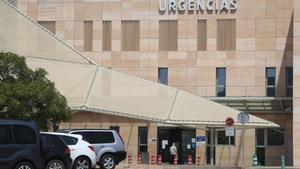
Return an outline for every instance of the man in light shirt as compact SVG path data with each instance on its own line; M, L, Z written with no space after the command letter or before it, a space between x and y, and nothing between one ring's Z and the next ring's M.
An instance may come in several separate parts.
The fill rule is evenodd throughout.
M173 144L172 142L172 146L170 148L171 160L171 164L174 164L174 160L178 153L177 150L177 148L174 142Z

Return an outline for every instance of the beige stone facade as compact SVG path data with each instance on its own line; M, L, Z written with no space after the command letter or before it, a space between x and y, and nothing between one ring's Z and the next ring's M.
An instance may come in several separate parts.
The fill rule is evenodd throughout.
M300 75L297 57L300 53L300 0L237 0L237 10L231 12L209 11L195 12L159 12L159 0L27 0L17 1L17 7L36 21L55 21L55 34L63 40L88 56L94 61L104 66L149 80L158 82L158 68L168 67L168 85L187 91L199 96L209 97L216 96L216 67L226 67L226 97L266 97L266 67L276 67L276 97L285 97L286 67L294 67L294 113L299 112L300 99L298 100L299 89L298 80ZM106 128L116 125L120 126L121 134L124 138L128 152L132 153L135 161L137 153L137 126L149 126L149 139L157 137L157 124L155 123L85 112L83 113L75 113L72 122L63 124L61 128ZM300 119L290 113L282 112L273 112L266 114L259 112L252 112L259 116L280 124L285 130L285 144L281 146L272 146L266 147L266 165L280 165L280 155L286 155L287 165L300 165L300 147L297 132L292 130L300 129ZM234 19L236 23L236 41L235 50L217 50L218 34L217 25L218 19ZM171 51L162 51L159 47L159 20L177 20L178 27L177 40L177 50ZM139 20L139 51L122 51L122 24L123 20ZM252 156L256 152L255 129L249 129L246 133L246 164L251 166ZM207 47L205 51L197 49L197 23L199 19L207 21L206 41ZM103 51L103 21L111 21L111 51ZM84 21L92 21L92 51L84 51L85 37L85 30ZM216 146L216 165L228 165L227 146ZM241 165L240 131L237 130L236 143L233 147L233 155L232 164ZM157 142L148 142L149 154L157 154ZM197 147L197 156L205 156L205 149ZM198 134L204 134L203 130L197 129Z

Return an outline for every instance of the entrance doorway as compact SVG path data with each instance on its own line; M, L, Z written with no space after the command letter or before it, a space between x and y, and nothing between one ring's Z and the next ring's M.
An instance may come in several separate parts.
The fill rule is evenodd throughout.
M194 129L177 128L171 127L158 127L158 137L157 141L158 141L157 145L158 149L158 155L162 155L162 162L165 163L173 163L171 160L171 156L169 151L171 146L174 142L176 146L178 151L178 164L188 164L188 156L192 154L193 164L195 164L196 146L195 138L196 136L196 130Z

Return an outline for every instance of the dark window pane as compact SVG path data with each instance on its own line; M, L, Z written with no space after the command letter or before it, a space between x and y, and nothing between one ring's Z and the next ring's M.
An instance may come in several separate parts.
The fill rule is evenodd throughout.
M276 96L275 95L275 87L268 87L267 90L267 96L272 97Z
M287 88L286 91L286 96L289 97L293 97L293 88Z
M217 90L217 96L220 96L221 97L226 95L225 91L225 87L218 87Z
M286 96L289 97L293 97L293 68L291 67L287 67L286 70Z
M220 86L225 86L225 82L226 78L225 68L217 68L217 85Z
M55 147L55 141L51 135L43 134L39 135L41 136L41 140L43 147Z
M271 97L275 96L276 79L276 69L274 68L266 68L266 95Z
M263 148L259 147L257 147L256 150L257 157L258 163L258 165L265 165L265 148L261 147Z
M274 129L267 129L267 139L268 145L283 145L284 143L284 129L281 129L278 128Z
M36 135L33 129L30 128L25 126L17 125L15 126L14 127L14 133L16 144L29 144L36 143Z
M259 147L260 145L263 146L265 145L265 143L264 139L265 141L264 137L265 139L264 129L256 129L256 143Z
M139 143L142 144L147 144L148 132L148 128L146 127L139 127Z
M139 150L140 154L142 152L147 152L148 148L147 149L148 145L147 147L148 141L148 127L139 127L138 130L138 138Z
M74 137L66 136L60 136L61 139L68 145L76 145L78 141L78 139Z
M0 125L0 145L9 144L13 144L11 129L11 126L7 125Z
M206 131L206 135L207 143L206 141L207 145L210 145L211 144L210 139L211 141L210 132L211 131Z
M286 71L287 75L287 84L289 85L293 85L293 68L289 67L287 69L287 73Z
M168 68L159 68L158 72L159 70L159 76L158 74L159 78L158 80L159 82L159 83L163 84L168 85Z
M110 126L110 130L114 130L118 133L119 133L120 127L118 126Z
M64 143L60 137L61 136L56 135L46 134L40 134L41 141L43 148L54 148L54 147L58 150L64 150L64 149L66 145L66 143Z
M274 86L275 84L275 77L268 77L267 82L268 86Z
M217 143L220 145L228 145L229 143L229 137L225 136L225 131L217 131L217 140L218 138ZM235 143L235 137L231 137L231 145L234 145Z
M222 97L226 95L226 69L224 68L217 68L216 71L216 90L217 96L218 96Z
M148 150L147 146L140 146L140 150L139 148L140 152L141 153L147 153L148 151Z
M211 156L211 147L213 149L212 154L213 152L212 156L214 156L212 158L214 159L213 162L214 166L216 162L215 158L216 160L215 156L216 158L215 147L207 146L206 149L206 156L207 156L206 160L207 164L211 164L211 158L208 158Z
M107 143L113 143L115 142L114 137L112 132L106 131L108 132L105 131L101 132L74 132L71 134L79 134L83 136L83 140L84 140L92 144Z

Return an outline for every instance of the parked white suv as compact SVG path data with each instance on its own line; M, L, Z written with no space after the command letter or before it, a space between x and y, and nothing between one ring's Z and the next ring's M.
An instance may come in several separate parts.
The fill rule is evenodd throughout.
M71 158L73 161L72 165L72 169L88 169L95 168L96 166L96 153L95 153L93 145L83 140L81 135L74 134L60 133L52 132L48 132L48 134L59 135L60 138L67 144L71 151Z
M90 129L92 130L84 129L73 129L75 130L63 131L72 134L78 134L83 136L83 140L84 140L90 143L94 146L96 154L97 154L97 164L99 164L101 168L102 169L114 169L117 164L126 159L126 153L123 140L122 139L120 135L114 130L98 130Z

